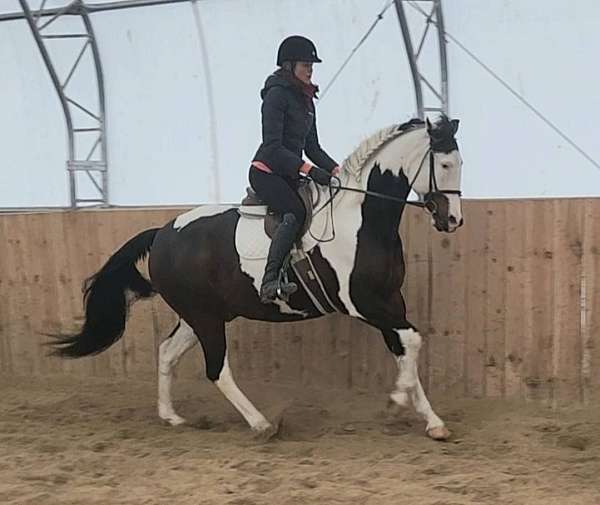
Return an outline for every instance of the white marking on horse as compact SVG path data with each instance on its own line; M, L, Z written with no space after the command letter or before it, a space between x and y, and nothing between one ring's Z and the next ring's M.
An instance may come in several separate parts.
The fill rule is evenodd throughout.
M161 343L159 347L158 366L159 371L158 378L158 409L159 417L174 426L185 423L185 419L179 416L175 411L172 403L171 394L172 382L174 369L182 356L190 349L199 342L191 327L184 321L180 319L179 326L173 335Z
M241 271L250 276L257 293L259 293L266 263L266 259L248 259L240 257L240 267ZM307 311L298 310L294 309L282 300L276 299L273 303L279 307L279 311L283 314L298 315L303 317L307 317L308 313Z
M205 206L201 206L193 209L177 217L174 222L173 227L179 231L186 226L200 218L213 216L224 212L233 208L232 206L222 205L209 205Z
M259 412L238 387L234 380L229 366L227 353L226 352L223 366L218 379L215 384L218 388L240 413L248 423L253 430L261 432L268 429L272 426L263 415Z
M398 363L399 373L396 383L396 389L390 396L394 402L402 406L408 406L408 399L410 398L417 412L427 422L426 429L427 432L435 428L444 428L444 423L433 410L427 398L419 379L418 372L418 358L419 352L422 342L422 337L418 332L412 329L397 330L401 342L405 350L405 355L396 358Z

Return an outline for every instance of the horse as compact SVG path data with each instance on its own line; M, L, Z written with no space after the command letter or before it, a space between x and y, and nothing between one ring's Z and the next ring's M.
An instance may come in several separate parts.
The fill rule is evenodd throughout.
M84 294L85 320L79 333L59 336L51 345L53 354L69 359L101 353L122 337L131 303L158 293L179 316L179 323L159 347L158 372L158 416L174 426L186 422L174 410L171 399L172 374L180 357L199 342L204 352L206 375L235 407L255 433L271 435L277 430L240 390L234 380L228 361L225 325L237 317L270 322L288 322L316 318L333 311L361 320L380 331L385 343L397 361L398 375L390 399L399 406L412 405L425 422L426 435L435 440L446 440L451 434L433 409L420 382L417 366L423 336L406 318L406 308L401 289L406 273L399 227L406 204L417 205L430 214L432 225L440 232L452 233L463 224L460 189L462 161L455 136L460 121L442 116L434 123L417 119L383 128L362 142L342 164L341 171L328 188L307 181L304 185L313 207L309 227L296 244L293 253L307 265L318 281L311 291L297 269L287 265L282 274L302 288L269 304L260 303L259 290L270 240L263 220L273 217L265 206L231 205L202 206L182 214L161 228L146 229L128 241L86 282ZM135 264L147 256L149 280L140 273ZM411 190L418 194L418 200L407 200Z

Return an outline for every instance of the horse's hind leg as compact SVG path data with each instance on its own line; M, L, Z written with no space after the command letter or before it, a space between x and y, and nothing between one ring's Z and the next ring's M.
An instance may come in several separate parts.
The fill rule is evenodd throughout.
M178 362L182 356L198 342L192 328L181 319L168 338L159 345L158 368L158 411L159 417L174 426L185 423L185 419L177 415L172 404L171 393L173 372Z
M399 370L395 391L391 395L392 400L399 405L406 406L410 398L417 412L427 422L426 431L431 438L438 440L446 440L450 434L443 422L433 410L420 382L418 371L418 356L422 341L422 337L414 328L396 330L386 330L382 331L384 338L389 349L395 354Z
M206 375L233 405L249 424L253 431L260 433L269 433L274 429L267 419L259 412L238 387L234 380L229 366L226 348L225 325L224 321L211 318L200 318L195 321L193 326L203 348L206 362Z

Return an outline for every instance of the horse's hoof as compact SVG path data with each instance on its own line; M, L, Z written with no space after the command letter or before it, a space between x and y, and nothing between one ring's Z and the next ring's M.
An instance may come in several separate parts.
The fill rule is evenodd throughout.
M451 435L450 431L444 426L437 426L439 427L434 427L427 430L427 434L431 439L439 441L444 441L448 439Z
M181 417L176 414L170 414L172 415L164 416L160 416L163 422L170 425L171 426L179 426L187 423L186 419L185 419Z
M279 432L280 426L280 421L274 424L268 423L264 426L254 429L254 439L258 442L262 443L266 443L273 439Z

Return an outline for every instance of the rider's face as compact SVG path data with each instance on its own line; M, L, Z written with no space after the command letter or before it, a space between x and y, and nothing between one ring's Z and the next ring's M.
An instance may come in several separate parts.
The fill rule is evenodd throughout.
M297 62L294 68L294 75L301 81L307 84L311 82L311 80L313 69L313 62Z

